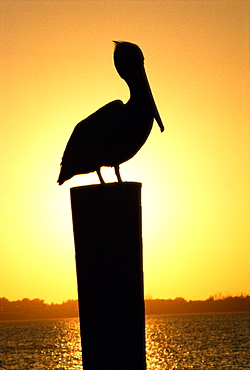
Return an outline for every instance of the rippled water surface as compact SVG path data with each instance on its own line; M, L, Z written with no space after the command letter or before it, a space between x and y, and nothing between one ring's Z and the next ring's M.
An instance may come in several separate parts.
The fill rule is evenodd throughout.
M146 316L147 364L147 370L168 370L177 369L181 370L192 369L212 369L221 370L228 369L237 370L250 369L250 313L232 313L226 314L176 315L158 315ZM42 320L6 322L0 322L0 369L15 370L47 369L72 370L82 369L80 339L78 318L69 319Z
M74 319L39 320L27 321L0 322L0 346L1 350L0 365L0 369L17 370L46 369L47 370L57 369L64 370L71 370L82 369L80 340L79 329L79 320L74 318Z
M237 370L250 369L250 313L227 313L224 314L174 315L152 316L147 316L147 369L153 370L179 369L183 370L190 369L200 370L201 369L211 369L222 370L226 369Z

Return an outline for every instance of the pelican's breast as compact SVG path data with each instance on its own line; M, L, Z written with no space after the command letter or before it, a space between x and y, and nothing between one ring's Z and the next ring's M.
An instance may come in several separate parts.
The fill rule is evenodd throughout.
M134 106L128 103L123 106L122 114L116 124L113 134L113 147L116 153L113 157L114 160L112 161L111 165L119 164L124 162L128 160L134 156L146 141L149 135L152 128L153 121L153 117L145 110L137 106Z

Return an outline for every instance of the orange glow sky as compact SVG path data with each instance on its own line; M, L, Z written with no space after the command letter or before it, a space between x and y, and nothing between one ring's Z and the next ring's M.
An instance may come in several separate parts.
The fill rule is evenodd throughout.
M123 40L137 43L143 49L146 70L159 111L165 126L165 131L162 135L156 123L146 144L134 158L120 167L123 180L143 182L143 226L145 297L172 298L181 296L187 299L205 299L216 293L237 295L250 292L250 164L249 151L250 135L249 34L249 1L196 1L188 0L144 1L1 0L1 82L3 94L2 102L0 184L1 208L0 295L11 300L41 298L49 304L77 298L74 248L69 195L69 187L99 182L96 174L77 176L60 187L56 184L62 153L75 124L108 102L115 99L128 100L128 88L115 71L112 58L113 48L112 40ZM106 169L103 173L106 180L114 181L113 169Z

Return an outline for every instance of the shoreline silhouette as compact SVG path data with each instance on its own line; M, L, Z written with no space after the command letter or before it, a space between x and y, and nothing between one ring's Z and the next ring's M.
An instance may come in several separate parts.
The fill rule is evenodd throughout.
M180 297L173 299L145 299L145 311L146 315L183 314L219 313L232 312L250 312L250 295L243 295L239 296L229 296L217 299L213 296L212 296L205 300L190 300L188 301ZM79 317L78 306L78 300L68 300L60 304L48 304L40 299L31 299L25 298L21 300L11 301L3 297L0 300L0 321L30 320L35 319L49 319L64 318Z

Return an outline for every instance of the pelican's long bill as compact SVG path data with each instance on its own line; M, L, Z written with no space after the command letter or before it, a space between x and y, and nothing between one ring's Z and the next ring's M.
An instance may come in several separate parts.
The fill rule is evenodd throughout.
M164 130L164 126L155 103L151 89L147 78L146 72L144 66L143 68L143 76L145 84L145 85L149 99L150 103L152 107L152 109L154 113L154 117L157 122L159 127L160 127L161 132L165 131Z

